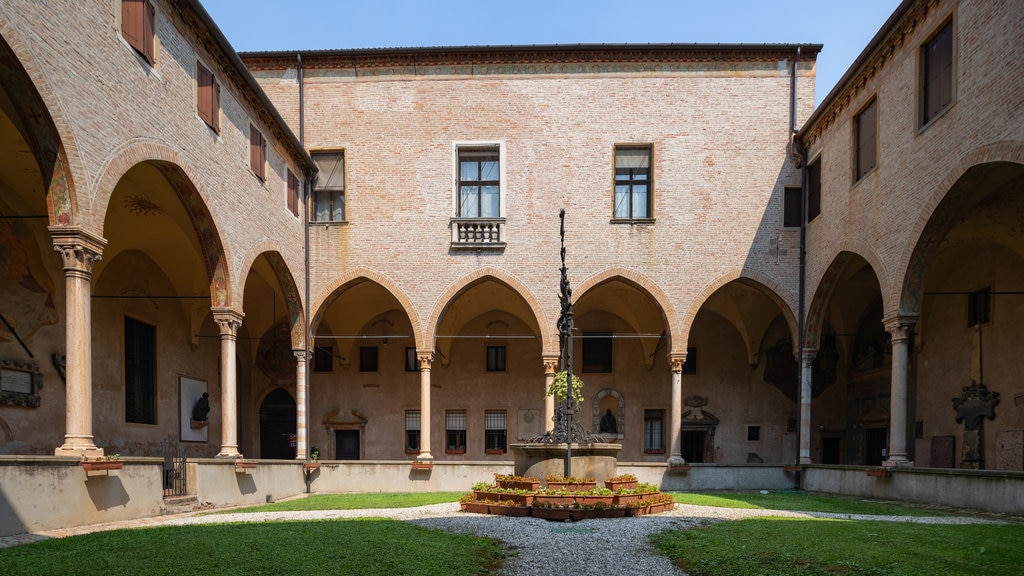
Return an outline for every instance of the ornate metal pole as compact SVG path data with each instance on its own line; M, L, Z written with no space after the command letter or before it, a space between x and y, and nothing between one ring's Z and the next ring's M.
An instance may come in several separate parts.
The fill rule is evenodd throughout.
M573 431L572 420L576 408L573 393L573 345L572 341L573 325L573 316L571 294L571 288L567 276L564 221L565 217L565 209L560 209L560 242L561 270L560 293L561 313L558 322L558 328L560 336L560 354L562 361L562 367L566 374L566 394L563 411L566 421L566 431ZM572 440L572 433L567 433L565 438L567 447L564 468L564 476L571 476Z

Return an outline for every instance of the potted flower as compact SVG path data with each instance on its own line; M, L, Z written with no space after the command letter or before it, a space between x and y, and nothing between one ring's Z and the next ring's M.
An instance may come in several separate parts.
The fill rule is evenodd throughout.
M532 491L536 491L539 487L539 480L534 477L528 477L500 474L495 473L495 483L499 486L505 488L512 488Z
M235 472L243 473L249 470L253 469L257 466L257 462L253 461L246 461L240 456L235 459Z
M615 491L620 489L631 489L636 487L638 479L634 474L622 474L607 479L605 482L605 487L610 490Z
M304 462L304 470L312 470L320 468L319 458L320 452L317 447L312 447L308 453L306 462Z
M595 488L587 491L575 493L575 502L582 506L593 506L597 504L601 504L602 508L611 505L613 501L614 493L610 490L606 488Z
M81 465L86 472L95 471L101 471L118 470L122 468L124 463L120 458L120 454L114 454L110 455L97 457L95 460L89 460L87 456L83 455L83 459Z
M555 374L553 379L547 390L547 395L554 395L556 404L565 400L567 389L567 371L562 371ZM573 374L573 398L578 406L584 402L583 389L583 382L579 377Z
M869 476L881 478L887 478L891 477L891 471L889 468L881 467L874 467L866 469L866 474Z

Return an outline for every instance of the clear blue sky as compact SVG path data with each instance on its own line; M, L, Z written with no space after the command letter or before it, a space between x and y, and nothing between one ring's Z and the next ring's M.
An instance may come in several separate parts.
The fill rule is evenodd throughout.
M609 43L809 43L825 45L817 60L817 103L823 99L899 4L898 0L512 0L200 0L236 51L444 46Z

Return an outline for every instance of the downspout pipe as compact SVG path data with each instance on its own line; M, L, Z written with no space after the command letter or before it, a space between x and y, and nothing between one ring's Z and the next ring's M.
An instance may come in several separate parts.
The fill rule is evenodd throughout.
M800 47L797 47L791 75L791 153L800 168L801 196L801 211L799 235L797 330L798 344L797 348L798 376L798 391L802 391L804 374L803 366L804 356L805 311L806 295L805 279L806 275L806 228L808 209L807 153L798 137L796 110L797 106L797 72L799 59L801 54ZM798 453L795 462L801 462L800 445L798 440ZM801 487L802 476L801 472L797 472L797 483ZM798 433L801 437L804 432L798 429ZM803 425L803 417L797 419Z
M304 243L304 273L305 277L304 296L305 303L304 310L304 336L306 360L306 367L303 385L306 391L304 395L307 405L303 408L306 415L306 445L307 457L311 451L309 417L309 396L310 378L313 344L310 339L310 314L311 310L310 295L310 235L309 218L311 191L317 173L314 166L314 170L308 174L305 180L303 209ZM305 152L304 135L304 78L301 54L297 52L297 72L299 119L299 142ZM310 488L307 482L307 493Z

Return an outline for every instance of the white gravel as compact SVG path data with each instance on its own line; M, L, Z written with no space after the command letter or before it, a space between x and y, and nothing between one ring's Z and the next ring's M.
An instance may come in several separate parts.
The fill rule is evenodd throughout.
M576 522L551 522L539 519L480 515L461 512L457 503L445 503L412 508L214 514L174 518L163 523L169 525L377 517L407 521L430 528L495 538L505 543L510 554L501 572L502 576L534 576L567 572L581 576L604 576L630 573L654 576L685 575L666 558L653 550L647 538L649 534L671 529L684 529L715 521L765 516L784 517L808 517L952 524L995 523L999 521L967 516L940 516L918 517L814 513L753 509L735 509L686 505L677 505L673 511L656 515L633 518L587 520Z

